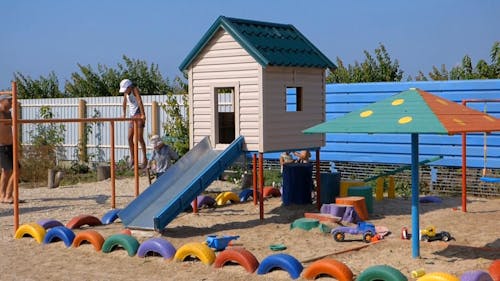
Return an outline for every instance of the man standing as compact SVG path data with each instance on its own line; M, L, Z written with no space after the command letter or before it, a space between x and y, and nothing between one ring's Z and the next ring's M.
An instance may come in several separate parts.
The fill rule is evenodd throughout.
M143 161L139 168L145 168L147 164L146 146L144 141L143 134L145 126L145 120L146 120L144 108L140 94L139 89L129 79L125 79L120 82L120 87L119 92L124 94L123 107L123 117L126 117L127 103L129 107L129 113L130 117L138 117L142 118L138 123L138 137L139 143L141 147L143 156ZM129 122L128 136L128 140L131 159L128 166L132 167L134 164L134 121Z
M12 125L8 123L0 122L0 166L1 170L0 185L0 199L1 203L13 203L13 185L12 176L13 164ZM0 95L0 119L11 119L12 96L5 94Z

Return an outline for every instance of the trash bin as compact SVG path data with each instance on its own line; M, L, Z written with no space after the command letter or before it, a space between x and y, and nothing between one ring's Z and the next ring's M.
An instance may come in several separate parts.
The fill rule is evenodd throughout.
M320 196L321 204L329 204L335 202L335 198L339 196L340 192L340 185L341 175L338 171L333 173L321 173L320 178L321 185Z
M313 188L312 171L313 165L310 163L290 163L283 165L283 188L282 197L283 205L298 204L312 204L311 193Z

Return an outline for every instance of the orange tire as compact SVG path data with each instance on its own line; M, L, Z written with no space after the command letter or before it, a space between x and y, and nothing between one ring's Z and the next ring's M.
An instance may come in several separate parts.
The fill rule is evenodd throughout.
M263 192L264 198L271 197L280 197L281 195L281 194L280 190L276 188L271 186L268 186L263 188Z
M228 262L233 262L238 264L242 266L247 272L252 273L258 268L259 264L258 260L251 252L242 247L233 247L225 250L219 253L216 258L214 262L214 268L221 268Z
M348 267L343 263L339 261L332 258L324 258L314 262L306 268L303 272L302 277L309 280L313 280L322 275L327 275L336 279L340 281L353 281L353 274L349 267Z
M102 225L102 223L100 219L94 216L88 215L82 215L72 218L66 225L66 227L70 229L75 229L79 228L84 225L94 226L101 225Z
M494 281L500 281L500 259L497 259L492 262L488 270L489 273L491 277Z
M75 248L79 247L82 242L86 241L93 245L94 249L97 251L101 251L102 247L103 244L105 240L101 234L94 230L85 230L76 234L76 235L73 241L73 247Z

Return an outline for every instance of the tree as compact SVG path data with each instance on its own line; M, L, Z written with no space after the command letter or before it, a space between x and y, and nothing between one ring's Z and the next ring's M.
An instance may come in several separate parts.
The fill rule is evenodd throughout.
M188 99L188 86L180 77L176 77L174 81L175 83L171 91L167 92L166 96L166 100L162 107L169 117L166 123L163 124L164 131L169 136L167 140L168 144L172 146L182 157L189 149L189 126L187 113L189 108Z
M15 80L17 84L18 96L21 99L53 98L63 97L64 95L59 89L59 82L55 72L51 71L47 77L42 76L37 80L32 79L30 76L25 76L19 72L14 73Z
M338 56L336 60L337 68L335 71L329 73L327 77L327 83L349 83L370 82L393 81L401 81L404 72L400 69L398 60L392 61L384 45L380 44L378 48L375 49L375 58L368 51L364 50L365 60L361 64L355 61L354 65L349 65L345 67L343 62Z

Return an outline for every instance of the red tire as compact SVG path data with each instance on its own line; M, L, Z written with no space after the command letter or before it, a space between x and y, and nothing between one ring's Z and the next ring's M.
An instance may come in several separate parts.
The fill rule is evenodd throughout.
M491 277L494 281L500 281L500 259L496 259L498 260L493 261L488 270L489 273Z
M247 272L252 273L259 267L259 263L256 257L249 251L242 247L233 247L225 250L219 253L216 258L214 262L214 268L221 268L228 262L233 262L238 264L244 268Z
M94 216L88 215L82 215L72 218L66 225L66 227L70 229L75 229L79 228L84 225L94 226L101 225L102 225L102 223L100 219Z
M332 258L324 258L314 262L305 269L302 275L304 279L313 280L322 275L327 275L336 279L340 281L353 281L353 274L349 267L348 267L343 263Z

